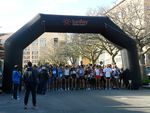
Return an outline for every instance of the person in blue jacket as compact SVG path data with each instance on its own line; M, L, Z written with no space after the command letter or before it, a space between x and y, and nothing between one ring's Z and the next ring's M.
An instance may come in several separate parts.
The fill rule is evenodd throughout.
M14 65L14 69L12 73L12 77L13 91L13 99L16 99L17 101L17 95L19 88L21 76L21 74L18 70L18 65Z

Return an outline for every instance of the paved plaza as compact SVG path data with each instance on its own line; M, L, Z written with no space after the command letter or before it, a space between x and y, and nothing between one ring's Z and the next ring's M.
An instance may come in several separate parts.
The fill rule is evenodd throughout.
M28 109L24 111L23 98L23 91L20 95L20 100L15 100L11 99L11 95L9 94L0 94L0 113L24 113L28 112L33 113L150 113L150 91L149 89L145 90L141 89L143 90L135 90L137 91L129 90L99 90L87 91L83 90L79 91L49 91L44 95L37 95L37 99L38 107L36 110L32 109L31 97L29 102Z

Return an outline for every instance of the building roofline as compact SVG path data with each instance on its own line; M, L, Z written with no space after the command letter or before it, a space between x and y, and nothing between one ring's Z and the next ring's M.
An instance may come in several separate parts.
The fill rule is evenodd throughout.
M114 6L112 8L105 12L105 14L109 13L109 12L121 4L127 0L123 0L121 1Z
M0 33L0 36L8 35L8 33Z

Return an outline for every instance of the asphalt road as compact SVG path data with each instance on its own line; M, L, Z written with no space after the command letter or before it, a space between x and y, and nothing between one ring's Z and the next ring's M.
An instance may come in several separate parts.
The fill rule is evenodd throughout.
M10 94L0 94L0 113L24 113L28 112L33 113L150 113L150 90L135 90L137 91L129 90L96 90L94 91L50 91L45 94L47 95L37 95L37 104L38 106L36 110L32 109L31 96L30 94L30 102L29 100L28 109L26 110L24 109L23 100L23 91L20 95L20 100L14 100L12 99Z

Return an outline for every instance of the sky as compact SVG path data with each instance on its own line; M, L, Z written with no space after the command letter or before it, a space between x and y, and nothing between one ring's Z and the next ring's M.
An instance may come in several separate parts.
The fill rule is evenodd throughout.
M86 15L87 11L90 9L96 9L99 7L109 7L117 0L0 0L0 33L12 33L16 31L24 25L33 18L39 13L49 14L68 15L82 15L82 16Z

